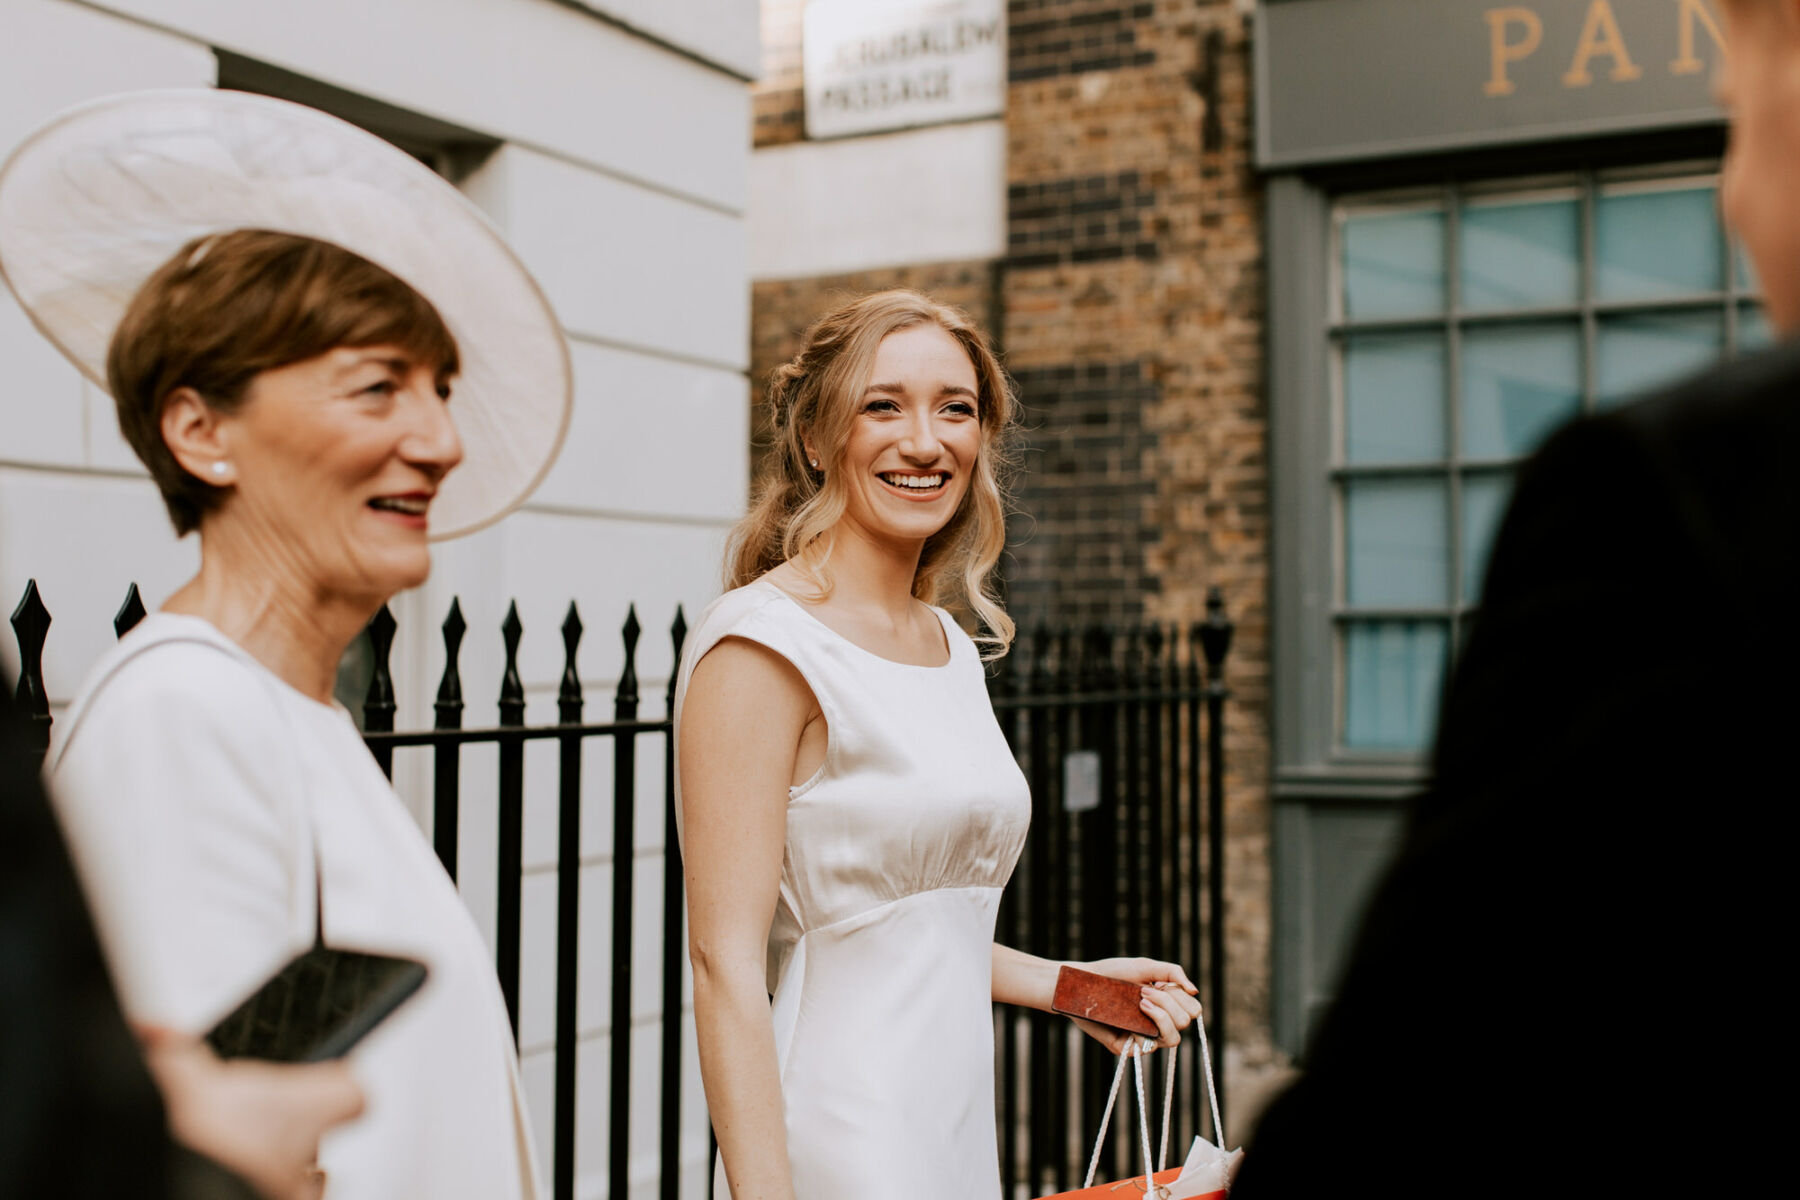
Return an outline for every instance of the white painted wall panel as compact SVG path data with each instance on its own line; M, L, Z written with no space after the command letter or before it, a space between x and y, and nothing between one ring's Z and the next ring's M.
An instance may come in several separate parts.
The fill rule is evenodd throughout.
M1005 122L983 121L850 140L798 143L756 151L750 168L750 271L753 279L803 278L897 265L996 258L1005 254Z
M528 144L740 212L745 198L743 148L750 122L748 90L738 78L662 49L554 0L306 0L93 0L107 9L349 90L515 142Z
M558 849L559 777L558 746L548 740L527 745L525 764L525 802L523 816L523 864L527 870L554 870ZM581 782L582 812L580 855L584 862L611 861L614 837L613 789L615 776L612 739L598 738L585 742ZM633 845L638 854L661 853L665 838L665 778L663 757L666 741L661 735L640 735L636 745ZM588 689L584 719L592 723L613 720L612 684L608 686ZM659 680L642 688L641 719L660 719L666 711L666 682ZM544 720L555 720L553 711Z
M0 288L0 368L5 372L0 387L0 463L78 466L85 463L85 419L81 378L31 324L10 291Z
M464 190L492 216L547 292L567 330L578 336L740 369L748 366L749 306L747 228L739 218L643 188L522 147L504 146L464 182Z
M555 1015L556 875L549 870L525 876L522 902L520 1039L526 1052L553 1048ZM610 1029L611 1013L613 874L611 863L585 865L582 869L578 928L580 953L576 1027L583 1036ZM637 857L633 877L632 1013L634 1021L650 1021L661 1017L662 959L662 857Z
M642 629L636 661L643 703L660 711L664 684L674 665L668 630L680 603L692 628L705 606L718 594L724 542L730 523L696 523L588 517L526 510L471 538L434 547L433 576L424 589L419 678L428 688L416 700L400 697L399 725L410 729L430 724L430 701L445 662L438 628L453 595L458 597L469 628L460 659L468 725L494 723L504 653L499 630L509 603L516 599L523 628L519 662L528 695L527 721L555 720L555 692L564 662L560 628L571 600L576 601L585 629L577 660L592 712L597 705L610 713L610 690L617 678L622 654L619 630L634 603Z
M145 468L120 431L116 407L109 393L82 378L80 386L86 441L86 466L101 470L126 472L148 476Z
M116 479L64 473L0 469L0 606L9 612L33 576L53 617L44 653L45 686L53 703L68 703L92 664L116 640L111 621L132 581L138 582L147 607L154 609L198 568L198 543L192 538L177 542L157 491L148 480ZM0 635L9 663L15 658L11 628Z
M557 632L571 598L577 601L587 631L578 658L584 680L596 683L616 677L620 651L617 631L633 603L643 629L637 655L638 675L647 688L667 677L674 664L667 630L679 603L684 606L691 629L703 608L718 594L723 545L728 526L593 519L523 511L502 524L507 545L502 568L508 594L519 598L519 612L527 632L520 648L520 672L528 686L554 687L562 671L562 644Z
M216 61L206 45L191 39L172 36L62 0L0 0L0 158L30 131L52 115L76 103L114 92L169 86L210 86L215 80Z
M587 7L700 56L748 79L760 74L759 0L578 0Z
M216 62L206 47L59 0L0 0L0 159L4 159L34 128L66 107L112 92L160 86L207 86L213 82ZM0 390L0 461L77 467L91 462L89 424L80 377L32 327L9 292L0 287L0 360L6 379ZM118 466L112 445L104 445L102 465ZM101 437L115 429L110 416Z
M530 501L533 506L620 514L630 512L697 519L733 520L742 513L748 486L749 405L747 380L743 374L589 343L573 346L577 397L572 423L558 464Z

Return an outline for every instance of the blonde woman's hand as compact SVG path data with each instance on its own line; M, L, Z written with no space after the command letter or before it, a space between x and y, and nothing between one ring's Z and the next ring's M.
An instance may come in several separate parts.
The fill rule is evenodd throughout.
M141 1027L137 1031L150 1068L163 1095L172 1137L236 1173L266 1200L319 1200L327 1180L316 1164L320 1138L327 1130L361 1115L364 1096L345 1063L279 1064L247 1060L222 1061L201 1040L160 1029Z
M1143 958L1120 957L1072 964L1093 973L1142 984L1141 1011L1158 1026L1157 1048L1177 1045L1184 1031L1201 1016L1201 1006L1197 998L1197 988L1178 964ZM1076 1026L1117 1055L1138 1037L1110 1027L1072 1017Z

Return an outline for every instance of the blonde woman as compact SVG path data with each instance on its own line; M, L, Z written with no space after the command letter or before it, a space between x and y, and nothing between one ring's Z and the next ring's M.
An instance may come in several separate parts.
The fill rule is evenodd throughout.
M1023 845L1030 809L1026 783L996 723L985 690L981 651L938 602L969 610L982 625L987 656L1005 653L1014 627L991 593L991 576L1004 544L1002 470L1017 406L988 342L963 314L911 291L869 295L820 319L797 357L774 373L768 393L776 441L752 510L734 533L726 594L706 612L689 643L677 687L678 780L701 1068L722 1159L716 1194L738 1200L949 1197L996 1200L1000 1193L993 1097L992 1000L1049 1009L1057 965L992 943L998 899ZM1180 966L1121 958L1089 967L1145 983L1143 1006L1170 1045L1200 1010ZM1089 1025L1087 1031L1116 1051L1115 1034Z

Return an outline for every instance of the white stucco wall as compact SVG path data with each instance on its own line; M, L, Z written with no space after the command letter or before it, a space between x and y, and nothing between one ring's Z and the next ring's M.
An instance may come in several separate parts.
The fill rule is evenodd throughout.
M734 0L576 0L589 9L682 48L747 79L757 75L760 66L757 5Z
M428 727L443 655L437 626L456 595L470 625L461 660L469 725L493 723L501 666L499 623L515 597L526 630L520 659L532 721L553 719L563 653L558 628L572 599L587 628L579 660L593 720L609 718L621 657L617 630L633 602L644 628L637 661L645 715L661 714L673 661L666 630L679 603L692 620L718 590L720 548L747 492L749 75L758 59L755 0L590 0L599 17L553 0L125 0L0 0L0 157L41 120L84 98L139 87L212 85L219 49L480 133L501 145L461 186L496 221L543 283L572 338L577 404L564 456L527 508L490 530L438 548L431 582L395 603L402 626L393 654L402 728ZM9 608L35 577L55 618L46 652L46 682L59 709L112 637L110 620L128 582L137 580L152 608L194 569L197 546L174 540L153 489L117 433L110 401L66 366L0 288L0 603ZM603 1195L607 1166L612 789L606 744L589 742L584 773L578 1194ZM632 1163L633 1195L656 1194L663 815L661 746L641 742L637 809ZM555 751L543 744L528 753L521 1029L524 1067L547 1180L552 1116L555 803ZM492 938L495 886L491 753L465 755L460 883L478 922ZM684 1078L684 1195L702 1195L707 1127L689 1030ZM396 784L429 828L428 764L404 750L396 758ZM14 661L11 630L0 628L0 655Z
M756 279L796 279L900 265L998 258L1006 253L1005 124L991 119L862 137L782 145L755 151L750 170L751 275Z

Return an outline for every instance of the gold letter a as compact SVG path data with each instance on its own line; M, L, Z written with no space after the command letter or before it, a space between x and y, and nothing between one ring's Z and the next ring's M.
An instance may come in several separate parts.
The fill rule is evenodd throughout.
M1640 77L1643 71L1631 61L1609 0L1592 0L1578 44L1572 66L1562 79L1567 88L1591 85L1592 77L1588 70L1588 63L1595 55L1605 54L1615 61L1610 77L1615 81L1630 81Z

